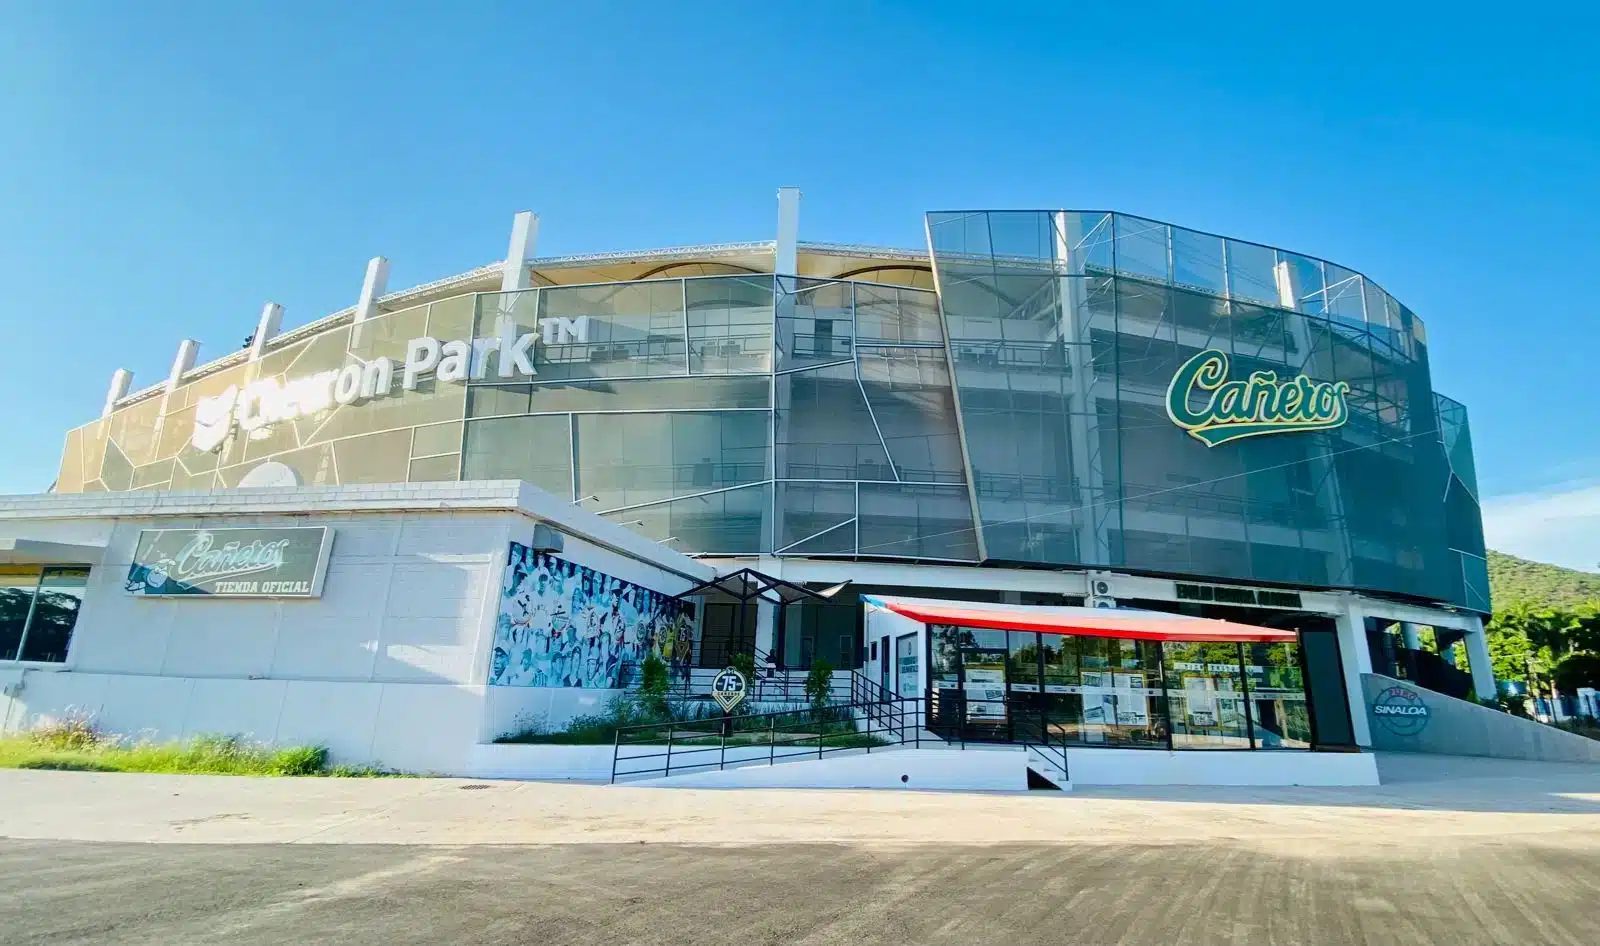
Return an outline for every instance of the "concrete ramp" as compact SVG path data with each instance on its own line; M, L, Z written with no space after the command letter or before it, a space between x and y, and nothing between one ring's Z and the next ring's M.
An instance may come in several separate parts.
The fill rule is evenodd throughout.
M1600 741L1445 695L1394 678L1375 674L1362 674L1365 705L1375 750L1567 763L1600 763Z

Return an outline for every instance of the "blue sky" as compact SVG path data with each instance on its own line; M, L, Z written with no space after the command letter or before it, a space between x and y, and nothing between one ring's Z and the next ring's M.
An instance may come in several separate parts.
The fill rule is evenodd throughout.
M539 211L542 255L772 237L776 186L803 187L802 239L920 245L924 209L1078 207L1118 209L1320 255L1368 273L1427 320L1436 388L1469 405L1493 540L1522 528L1512 549L1593 568L1600 559L1600 415L1593 392L1600 244L1600 72L1592 44L1600 18L1579 8L1476 18L1459 5L1196 4L726 3L440 4L78 4L6 4L0 18L0 313L11 349L1 382L12 446L0 468L0 492L40 491L52 481L64 431L95 416L112 370L129 366L142 386L164 376L180 337L201 339L203 361L238 346L265 300L284 303L292 326L353 303L367 257L388 255L395 289L498 260L514 210ZM1527 535L1530 514L1552 525Z

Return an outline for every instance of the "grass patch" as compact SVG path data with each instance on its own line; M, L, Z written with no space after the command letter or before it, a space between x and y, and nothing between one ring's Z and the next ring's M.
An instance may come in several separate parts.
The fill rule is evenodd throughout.
M329 765L327 749L317 746L276 747L250 742L234 736L204 735L177 742L132 741L99 731L87 718L69 718L28 733L0 737L0 768L79 771L266 776L310 776L365 777L400 774L368 767Z
M519 731L502 735L493 741L500 744L577 745L608 745L618 742L618 730L623 728L620 745L665 745L670 740L673 745L721 746L721 711L708 700L685 701L653 709L623 693L613 698L602 713L574 717L563 729L552 731L541 724L530 725ZM817 746L819 737L826 748L852 748L888 745L892 740L856 731L857 724L850 712L840 707L811 708L800 704L776 716L736 713L731 719L728 746L765 746L775 739L777 745Z

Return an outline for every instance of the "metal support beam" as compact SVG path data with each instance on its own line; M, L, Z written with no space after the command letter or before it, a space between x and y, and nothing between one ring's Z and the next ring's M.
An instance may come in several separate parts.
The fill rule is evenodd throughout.
M284 307L280 304L269 302L264 305L251 341L249 360L253 362L259 360L265 352L268 342L280 332Z
M532 258L536 250L539 225L539 217L531 211L522 211L515 215L502 275L501 292L511 292L530 288L531 280L526 261Z
M193 368L196 362L200 345L197 340L185 339L180 342L165 387L165 395L170 396L179 385L183 376Z
M110 416L114 410L118 401L125 397L131 385L133 374L129 369L119 368L113 373L101 414L102 418Z
M778 191L778 221L776 242L775 273L783 275L798 275L798 233L801 191L796 187L780 187Z
M387 294L387 281L389 273L389 261L384 257L379 256L373 258L368 262L353 322L358 324L378 315L376 300Z

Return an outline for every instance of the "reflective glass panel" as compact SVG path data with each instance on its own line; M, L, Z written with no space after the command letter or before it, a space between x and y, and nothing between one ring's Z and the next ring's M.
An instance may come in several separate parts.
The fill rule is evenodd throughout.
M462 480L516 479L528 482L557 496L573 500L569 418L565 416L542 416L473 420L466 423Z
M71 636L85 592L90 571L87 567L45 567L20 655L20 660L59 663L65 662ZM0 640L0 650L5 646Z
M1167 700L1171 715L1173 748L1196 749L1246 749L1251 747L1246 720L1239 645L1234 643L1164 643Z
M1297 645L1289 643L1275 644L1246 644L1246 668L1252 729L1257 748L1309 748L1311 743L1310 721Z

